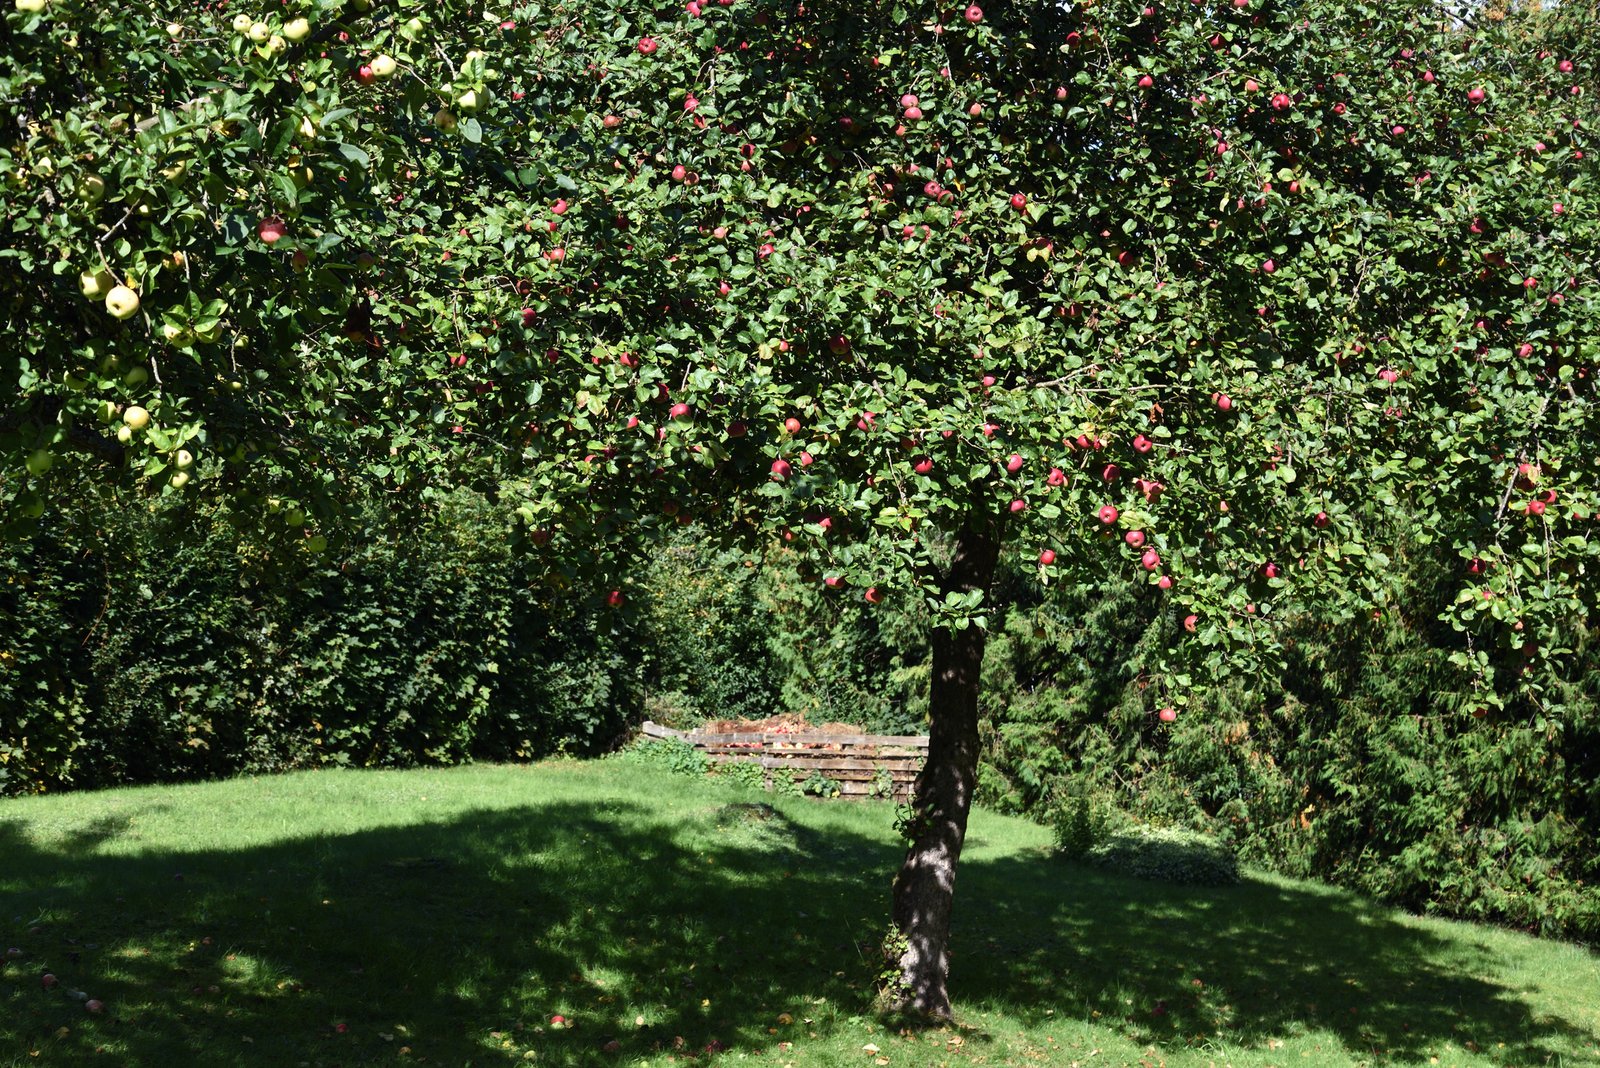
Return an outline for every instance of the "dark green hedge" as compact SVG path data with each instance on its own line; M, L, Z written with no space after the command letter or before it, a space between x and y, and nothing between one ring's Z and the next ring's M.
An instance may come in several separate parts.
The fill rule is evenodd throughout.
M374 506L370 538L337 554L337 568L315 563L311 556L242 542L224 511L185 515L94 499L46 526L29 543L11 548L0 570L0 791L14 792L207 777L333 764L401 766L479 758L529 758L557 751L598 752L615 745L639 714L642 678L627 613L605 610L579 592L559 598L529 589L487 504L466 495L434 508L420 526L401 532Z

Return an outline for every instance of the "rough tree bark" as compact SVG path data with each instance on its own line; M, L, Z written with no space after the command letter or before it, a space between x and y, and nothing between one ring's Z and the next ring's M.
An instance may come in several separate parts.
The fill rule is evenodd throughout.
M955 877L975 786L979 751L977 704L986 632L975 625L962 630L936 629L933 633L928 756L915 784L913 817L908 832L912 840L893 888L892 918L897 933L891 936L889 952L898 965L899 982L888 994L890 1008L934 1021L950 1019L951 1006L948 994L948 945ZM946 591L990 591L1001 542L997 532L967 529L959 535L945 585Z

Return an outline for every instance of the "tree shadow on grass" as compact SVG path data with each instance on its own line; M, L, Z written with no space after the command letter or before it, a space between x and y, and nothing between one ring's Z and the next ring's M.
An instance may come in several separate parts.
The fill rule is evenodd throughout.
M1003 858L963 871L962 893L987 905L965 912L959 968L962 992L971 1000L1022 1011L1122 1021L1122 1031L1139 1042L1168 1048L1217 1039L1248 1047L1315 1031L1334 1037L1353 1058L1424 1064L1443 1043L1496 1051L1495 1061L1517 1065L1558 1063L1576 1047L1600 1054L1600 1034L1562 1017L1536 1013L1521 991L1487 978L1500 963L1487 946L1443 937L1389 909L1340 890L1246 876L1237 886L1195 887L1126 877L1041 856Z
M708 1061L719 1049L802 1058L812 1032L825 1037L869 1010L889 878L901 850L890 838L810 829L763 805L709 805L697 819L669 824L639 805L609 801L472 812L444 821L218 852L127 855L37 848L13 825L0 822L0 945L19 945L26 955L0 972L0 1064L341 1065L397 1061L451 1065L610 1065L659 1051ZM1095 1013L1163 1047L1220 1030L1240 1045L1322 1028L1360 1057L1380 1047L1399 1058L1468 1034L1505 1043L1508 1063L1541 1064L1581 1033L1568 1021L1532 1015L1518 992L1474 976L1488 969L1467 950L1343 895L1257 883L1204 891L1126 880L1032 855L962 865L954 984L959 1006L993 1006L1029 1019ZM69 989L106 1001L106 1014L91 1017ZM45 969L61 978L54 991L39 984Z

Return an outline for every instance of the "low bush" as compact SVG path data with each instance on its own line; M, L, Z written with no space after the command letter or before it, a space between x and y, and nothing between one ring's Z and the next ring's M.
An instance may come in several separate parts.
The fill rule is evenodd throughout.
M1089 848L1082 856L1088 862L1118 873L1148 879L1196 885L1228 885L1239 881L1238 861L1233 852L1217 840L1195 832L1174 828L1139 828L1111 832L1105 839Z

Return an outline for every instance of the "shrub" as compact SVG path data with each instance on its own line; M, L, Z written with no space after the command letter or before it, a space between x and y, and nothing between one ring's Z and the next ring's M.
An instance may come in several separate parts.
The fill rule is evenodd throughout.
M1238 858L1217 840L1195 832L1174 828L1141 828L1113 832L1104 840L1088 849L1083 858L1089 862L1115 872L1141 878L1196 885L1225 885L1239 882Z

